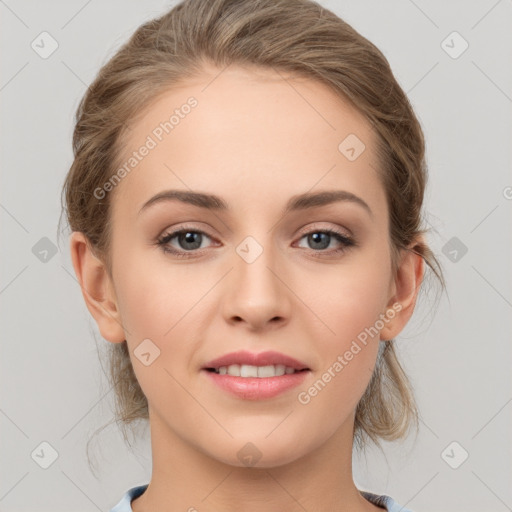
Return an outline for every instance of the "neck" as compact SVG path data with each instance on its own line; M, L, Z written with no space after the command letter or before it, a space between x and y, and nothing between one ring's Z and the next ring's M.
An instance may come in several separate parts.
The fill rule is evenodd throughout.
M352 479L352 464L353 417L345 425L332 435L327 442L300 458L286 464L270 467L240 467L224 463L199 450L167 428L161 418L150 412L150 416L153 469L151 481L144 494L132 502L133 512L167 511L212 512L220 510L224 512L283 512L314 512L319 511L354 512L383 511L362 497Z

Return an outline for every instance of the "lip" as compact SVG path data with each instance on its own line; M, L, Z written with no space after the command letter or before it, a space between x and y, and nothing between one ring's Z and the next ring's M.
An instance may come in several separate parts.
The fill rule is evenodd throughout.
M223 390L245 400L258 400L269 399L281 394L301 384L311 372L310 368L304 363L292 357L273 351L254 353L246 351L239 351L224 355L205 364L201 371L209 379ZM259 366L282 365L296 369L298 373L286 374L279 376L262 378L256 377L239 377L226 374L221 375L208 370L232 364Z
M221 375L202 368L201 372L214 383L222 389L240 398L247 400L260 400L272 398L300 385L311 372L308 370L297 373L287 374L280 376L263 378L255 377L239 377L228 375Z
M246 351L239 351L230 353L215 359L207 363L203 367L202 369L217 368L234 364L258 366L278 365L279 364L299 370L308 370L310 369L306 364L299 361L292 357L273 351L267 351L259 353L254 353ZM251 378L243 378L247 379Z

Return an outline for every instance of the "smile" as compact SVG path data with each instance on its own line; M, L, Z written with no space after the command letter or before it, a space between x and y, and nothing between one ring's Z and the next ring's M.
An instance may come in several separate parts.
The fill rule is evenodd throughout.
M228 366L222 366L218 368L210 368L207 370L222 375L231 375L229 376L248 378L246 377L263 378L276 377L288 374L293 374L303 370L299 370L279 364L277 365L271 365L261 366L232 364Z

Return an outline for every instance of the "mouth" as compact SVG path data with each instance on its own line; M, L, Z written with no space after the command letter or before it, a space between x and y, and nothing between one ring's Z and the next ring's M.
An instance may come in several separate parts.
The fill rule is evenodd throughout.
M311 373L310 369L296 369L282 365L268 365L264 366L242 365L233 364L228 366L204 368L201 373L218 389L239 399L253 401L272 399L284 394L305 383Z
M206 371L222 375L227 375L235 377L250 378L267 378L276 377L309 371L309 368L298 369L280 364L260 366L241 364L232 364L227 366L205 368Z
M257 353L245 351L241 351L228 354L209 362L201 368L201 373L208 377L208 381L224 392L243 400L262 400L274 398L303 384L312 373L312 369L300 361L290 356L272 351Z

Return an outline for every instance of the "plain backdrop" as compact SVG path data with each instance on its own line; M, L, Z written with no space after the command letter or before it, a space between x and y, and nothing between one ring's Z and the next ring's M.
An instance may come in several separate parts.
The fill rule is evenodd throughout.
M512 136L512 1L336 0L319 2L335 12L381 49L414 107L425 132L430 179L426 199L426 219L432 229L428 240L440 259L447 277L448 291L435 306L435 290L425 296L397 344L404 366L412 379L421 415L419 438L385 445L385 458L376 449L354 459L354 475L359 488L389 495L416 512L471 512L512 510L511 367L511 228L512 195L511 156ZM95 476L87 464L86 443L94 431L112 419L112 397L101 369L97 349L106 346L86 308L72 268L67 234L57 241L61 186L72 161L71 139L76 106L98 70L142 22L159 15L175 4L161 0L70 0L66 1L6 0L0 2L1 72L0 76L1 134L2 143L0 201L1 239L0 299L2 328L0 366L0 511L108 511L129 487L150 481L151 455L147 432L130 453L114 423L92 441L90 454L98 467ZM41 56L55 44L59 45L50 56Z

